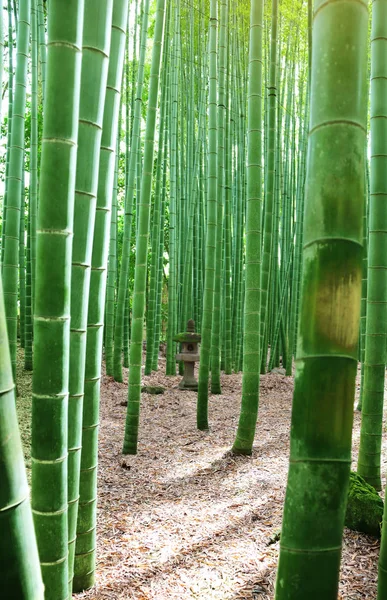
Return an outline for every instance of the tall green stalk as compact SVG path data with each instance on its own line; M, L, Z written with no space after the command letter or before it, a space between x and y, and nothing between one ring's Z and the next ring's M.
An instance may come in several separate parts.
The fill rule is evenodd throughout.
M20 225L19 248L19 321L20 343L21 347L25 348L25 327L26 305L26 272L25 249L25 178L24 159L23 161L21 193L21 204Z
M144 152L144 164L142 174L139 222L136 249L136 257L135 276L133 296L133 310L131 336L128 396L128 402L123 449L123 454L136 454L137 448L141 392L141 376L143 327L145 307L145 296L150 218L150 207L153 166L154 143L161 58L163 42L165 15L165 0L157 0L155 27L151 64Z
M114 368L113 354L114 350L114 330L115 308L117 273L117 181L118 177L117 166L117 161L115 161L113 184L110 227L108 264L106 299L105 322L105 358L106 374L112 377Z
M265 204L264 227L263 249L261 279L261 287L262 291L261 300L261 344L262 372L265 372L266 368L268 340L268 328L267 324L271 297L270 293L271 287L271 265L273 249L274 202L275 186L276 129L277 121L277 46L278 24L278 0L272 0L272 15L270 55L270 66L268 88L268 131L267 154L267 167L265 193Z
M386 233L387 216L386 212L387 186L386 170L387 164L386 109L384 100L387 89L387 65L383 58L387 47L387 0L372 0L371 67L371 180L370 213L370 263L371 261L371 239L373 240L372 249L372 267L379 266L372 275L373 286L372 290L379 300L377 311L368 301L371 290L367 289L366 350L367 354L367 341L374 351L368 357L376 365L383 360L383 369L373 366L375 390L371 397L372 404L365 401L367 387L363 396L362 405L362 415L365 410L378 413L383 413L384 370L386 359L385 349L386 331L382 325L386 326L386 302L385 293L387 268L386 270L384 240ZM378 571L378 589L377 600L383 600L387 595L387 510L385 497ZM365 444L369 450L373 447L378 453L366 462L371 466L377 466L380 478L380 456L381 434L377 438L376 444L369 441ZM367 420L373 433L381 431L383 414L376 414L373 424L369 415ZM379 336L367 339L367 334L375 333L376 324L379 328ZM365 360L365 374L372 368ZM375 471L368 468L368 472L375 481ZM372 272L369 265L368 278ZM380 398L380 388L383 392ZM364 383L368 380L365 375Z
M211 335L211 392L214 394L221 394L220 371L220 335L222 292L222 256L223 234L224 190L225 164L225 136L226 102L225 90L226 80L226 57L228 22L228 0L221 0L220 7L219 48L218 79L218 113L217 136L217 230L216 237L217 241L215 255L215 279L213 313L213 321Z
M38 41L37 37L38 29L36 0L31 0L31 139L30 162L30 246L31 272L31 306L34 307L34 302L36 271L36 233L37 211L38 181Z
M241 410L236 438L233 445L233 452L240 454L251 454L254 438L258 412L259 392L260 346L260 288L261 266L261 205L262 181L262 68L263 1L251 2L250 25L248 115L247 191L246 236L246 285L244 329L244 355Z
M231 268L231 256L232 236L231 227L232 223L231 204L231 181L232 177L231 168L231 137L230 132L231 128L230 105L229 99L230 91L230 78L229 71L231 58L229 55L228 62L226 92L226 106L225 145L225 178L224 182L225 194L224 200L225 204L224 243L224 344L224 368L225 374L232 374L232 312L231 277L232 273ZM228 47L228 53L231 47L229 42Z
M7 202L8 193L7 193L9 174L9 162L11 145L12 127L13 103L13 84L14 80L13 63L13 33L12 10L12 5L11 0L8 0L7 4L8 20L8 111L7 134L6 168L5 171L5 190L3 200L2 223L1 256L1 270L3 267L4 259L5 237Z
M366 326L365 343L364 382L362 398L362 416L359 454L357 471L364 479L378 490L381 490L381 451L386 352L387 320L387 254L386 250L387 230L387 137L387 109L384 95L387 88L387 65L384 54L387 50L387 23L385 19L387 13L385 0L373 0L372 7L371 60L371 154L370 177L369 227Z
M45 23L43 5L43 0L37 0L38 31L39 45L40 62L41 68L41 77L42 93L43 99L45 94L46 74L47 55L46 44L46 40Z
M373 483L380 484L380 473L384 386L385 375L387 319L386 315L387 261L385 247L387 224L387 109L385 105L385 96L387 89L387 65L385 59L387 48L387 0L372 0L371 61L371 156L369 222L369 246L367 294L367 307L364 372L364 393L362 399L362 425L360 450L365 449L366 455L361 458L367 464L362 466L361 470ZM385 497L378 574L378 589L377 600L383 600L387 595L387 511Z
M125 209L122 256L117 301L117 306L115 322L114 339L113 372L115 380L121 382L123 381L122 370L122 357L124 324L125 308L128 301L128 286L130 257L134 191L136 168L140 136L143 87L147 39L149 10L149 0L145 0L144 5L143 18L141 28L141 37L137 76L137 83L132 130L132 142L130 152L127 183L125 193Z
M176 334L178 303L177 290L178 276L177 253L176 247L177 243L177 229L178 181L178 103L179 99L178 86L180 63L180 0L175 1L173 14L174 20L173 52L171 63L170 132L170 178L168 255L169 261L168 290L167 356L166 374L174 376L176 372L176 344L174 338Z
M114 0L113 5L112 26L109 57L109 64L104 111L100 154L96 212L91 265L89 302L88 311L84 395L82 425L82 442L79 502L73 588L75 593L92 587L95 581L96 553L96 511L97 489L98 434L102 352L106 286L107 261L116 148L122 74L123 68L128 10L128 2L124 0Z
M160 342L162 323L162 316L161 312L163 283L164 273L163 268L164 254L163 256L164 246L164 233L165 211L166 188L167 178L168 144L169 118L168 117L169 113L168 106L170 101L169 84L167 87L165 128L163 158L163 171L160 216L160 229L157 274L156 311L155 322L155 340L153 352L152 370L158 371L158 363ZM170 78L168 76L168 83Z
M199 371L197 406L197 425L200 430L208 429L208 385L210 365L211 339L213 315L214 286L216 255L217 233L217 127L218 116L217 95L217 35L218 21L216 0L211 0L210 5L209 61L209 100L208 135L208 171L207 226L205 264L205 277L203 303L202 325L201 334L202 338Z
M160 127L157 160L155 194L154 198L152 248L149 291L148 313L146 322L147 328L147 345L146 354L145 375L151 374L154 355L154 349L156 341L156 319L157 281L159 261L160 243L160 230L162 194L161 183L162 185L162 169L165 127L164 129L168 90L166 85L168 72L167 57L166 51L164 53L163 76L161 90ZM165 48L168 48L168 31L165 37Z
M32 461L32 504L46 600L66 600L68 596L67 445L68 437L68 396L70 353L70 303L73 220L78 128L83 18L84 8L83 0L70 0L64 5L61 0L51 0L48 27L47 82L42 147L42 157L37 235L36 284L34 319L34 354L31 457Z
M70 363L69 382L68 429L68 507L69 545L69 593L71 594L72 587L79 495L79 485L82 439L82 424L87 328L87 317L89 297L91 263L97 196L99 161L109 58L113 0L85 0L82 63L79 116L78 142L74 214L74 232L72 256L71 291Z
M18 291L18 260L20 225L23 163L25 133L26 88L30 25L30 0L19 0L19 26L17 38L17 52L15 80L15 88L13 102L12 128L10 144L9 173L7 190L6 225L4 243L3 281L6 316L12 365L14 378L16 374Z
M27 222L27 234L26 257L26 304L25 327L25 341L24 364L25 370L32 371L33 366L32 357L32 346L33 342L32 329L32 301L31 278L31 254L30 250L31 246L31 241L30 224L31 218L30 205L29 207Z
M362 410L362 401L364 393L365 352L366 325L367 309L367 298L368 276L368 218L369 196L369 176L368 161L366 167L367 199L364 205L363 226L363 246L364 250L363 257L362 297L361 302L360 334L359 347L359 359L361 363L361 375L359 401L357 407L358 412Z
M25 470L23 453L18 426L15 399L15 387L12 374L2 289L2 281L0 275L0 478L1 482L0 495L0 523L1 531L0 554L0 571L2 579L2 590L1 595L4 600L43 600L44 593L39 563L39 559L29 498L29 489Z
M366 2L355 0L342 0L328 3L318 0L314 4L310 127L304 224L302 288L292 418L289 475L285 502L275 600L337 600L342 536L347 500L350 467L354 396L357 365L362 269L362 226L365 189L364 176L367 105L367 51L368 11Z
M0 16L0 81L3 82L4 64L4 9L2 4L2 8ZM0 101L0 118L2 118L2 96L1 94Z

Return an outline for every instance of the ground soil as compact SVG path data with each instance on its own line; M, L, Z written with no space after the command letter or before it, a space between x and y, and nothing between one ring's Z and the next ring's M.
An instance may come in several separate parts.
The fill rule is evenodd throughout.
M235 434L241 394L241 375L222 376L222 395L210 396L210 432L199 432L196 428L196 393L178 390L179 377L163 376L165 362L161 357L160 371L142 379L144 385L160 385L166 388L164 395L143 394L138 455L123 457L121 453L126 408L122 405L127 397L127 370L124 384L119 384L104 375L102 387L99 463L98 562L96 587L75 597L84 600L189 600L267 600L273 597L279 546L277 539L280 528L288 465L289 434L293 379L280 374L266 374L261 380L259 420L253 454L249 457L233 457L229 452ZM371 537L345 530L339 597L346 600L370 599L376 596L377 561L380 542ZM30 375L24 374L19 391L18 406L26 457L28 461ZM360 414L355 412L354 445L354 469L359 439Z

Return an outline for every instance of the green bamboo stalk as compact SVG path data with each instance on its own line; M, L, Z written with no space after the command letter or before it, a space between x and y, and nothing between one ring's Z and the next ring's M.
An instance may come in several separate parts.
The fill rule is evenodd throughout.
M144 150L144 166L142 174L139 225L136 249L136 259L133 304L128 395L128 402L123 449L123 454L135 454L137 450L138 431L141 393L141 374L143 331L145 304L145 291L146 283L150 212L151 189L152 183L154 142L161 58L163 42L165 14L165 0L157 0L156 13L150 76Z
M167 87L165 128L163 158L163 175L162 184L160 229L158 261L157 286L156 311L155 324L155 340L152 367L152 370L158 371L158 364L160 341L162 331L162 301L163 281L164 271L163 273L164 251L164 232L166 195L167 175L168 151L169 114L170 89L169 85ZM168 74L168 83L169 83L169 72Z
M131 127L132 121L131 117L134 109L134 90L131 89L129 51L129 44L130 36L129 32L130 14L129 10L128 15L127 37L126 44L125 75L125 159L125 194L128 187L130 155L130 147L132 130ZM126 298L124 313L123 346L123 366L127 368L129 367L129 346L130 324L130 282L128 276ZM131 104L131 97L133 100L133 104Z
M270 358L268 368L269 372L275 367L274 362L277 349L279 344L281 329L283 330L285 304L289 286L289 277L292 265L293 255L291 252L288 257L288 264L285 271L282 283L281 291L279 295L279 304L272 336ZM283 352L285 352L286 348L283 348ZM285 360L283 358L283 364L285 364Z
M76 167L81 65L81 53L84 5L82 0L69 0L65 5L59 0L51 0L48 27L47 80L42 147L42 158L38 215L36 267L36 286L34 316L34 354L31 457L32 461L32 504L45 592L45 600L64 600L68 598L68 547L67 492L68 386L70 355L70 291L75 177Z
M142 138L141 133L141 122L140 124L140 129L139 136L140 142L138 146L137 155L136 153L137 158L136 169L136 215L135 232L137 238L138 232L138 227L140 207L141 188L142 168L142 150L141 146L142 146L141 142Z
M10 142L9 173L7 192L7 209L4 245L3 279L4 297L9 341L14 379L16 375L17 329L18 263L21 205L22 181L24 146L24 133L26 102L26 87L30 24L30 0L20 0L19 7L19 33L17 37L17 52L11 138Z
M236 373L237 371L237 362L236 358L238 346L239 333L238 328L238 313L241 282L241 274L240 261L242 238L241 233L242 209L241 173L241 169L237 167L237 157L234 149L234 160L233 171L235 174L234 179L233 202L233 214L237 216L234 218L233 245L233 313L232 318L233 328L233 364ZM233 133L234 145L238 147L238 156L240 145L239 110L239 97L237 93L239 82L237 74L237 66L235 63L234 74L233 99L235 118L233 123L234 127ZM233 51L236 52L235 46Z
M3 82L4 64L4 13L3 2L1 6L0 23L0 81ZM0 102L0 118L2 121L2 95L1 93Z
M26 306L26 270L25 247L25 180L24 159L23 161L21 193L21 206L20 225L19 248L19 320L20 342L21 347L25 348L25 328Z
M95 579L96 555L96 510L97 488L98 433L102 351L106 287L107 262L116 149L122 75L125 52L125 47L128 7L126 0L113 0L113 10L108 75L104 110L99 167L96 213L91 268L87 331L84 395L82 426L82 443L79 502L73 588L74 593L93 587Z
M231 207L231 179L232 175L231 170L231 147L229 93L230 82L229 69L228 63L226 90L226 104L227 110L226 114L225 137L225 201L224 244L225 278L224 295L225 299L224 318L224 368L225 374L232 374L232 311L231 278L232 274L231 267L231 253L232 241L231 224L232 220ZM229 45L228 52L230 51L230 43ZM230 56L227 61L230 63Z
M184 193L181 199L180 242L178 246L180 267L180 311L179 315L181 331L185 330L188 319L194 316L194 286L195 280L194 276L195 258L194 252L195 242L194 234L195 226L195 216L197 209L197 190L196 179L194 171L197 165L195 130L195 109L194 105L195 97L194 77L193 73L194 63L194 15L193 8L191 4L187 9L183 22L186 26L181 37L182 55L182 65L186 64L185 73L185 84L180 86L181 96L181 110L182 114L181 123L184 128L186 140L186 165L184 171L186 175ZM181 157L183 166L184 148L183 142ZM179 370L184 371L183 363L179 363ZM183 93L185 87L188 93Z
M298 262L298 270L296 276L296 295L294 308L295 314L295 321L294 333L295 347L297 338L299 318L299 309L301 301L301 279L303 259L302 251L303 243L303 232L304 206L306 175L306 160L308 144L309 122L308 123L310 108L310 91L308 85L306 92L306 99L303 119L304 123L303 150L301 154L300 167L299 187L297 192L298 196L299 215L298 224L299 222L298 239L296 249L296 259ZM296 355L296 347L292 350Z
M141 122L140 127L139 138L140 142L138 145L137 153L136 174L136 222L135 226L136 238L138 233L139 207L141 190L140 189L141 185L142 163L142 146L141 139L142 141L141 132ZM144 4L145 0L141 0L140 11L140 18L141 24L143 20L144 8ZM141 43L141 35L139 38L139 47ZM138 53L140 53L140 47Z
M302 204L304 175L302 166L305 152L305 133L303 129L304 119L300 118L298 137L299 149L299 157L297 179L297 185L295 202L296 204L296 218L294 252L293 269L292 278L290 318L289 323L289 349L290 359L287 368L287 375L291 375L292 371L292 359L295 347L295 341L297 336L296 327L296 319L299 288L300 268L300 258L302 243L302 224L303 208ZM304 81L300 86L300 107L299 112L301 116L303 111ZM306 98L304 109L307 109L307 100Z
M149 0L145 0L141 30L140 52L137 72L138 76L133 119L132 130L132 142L130 152L128 178L125 193L125 209L122 254L117 301L117 306L115 322L114 337L113 371L114 379L119 382L123 382L122 365L122 357L125 309L127 302L130 259L131 237L133 209L133 202L136 168L140 136L142 103L147 36L149 12Z
M45 23L43 5L43 0L37 0L37 6L38 28L39 46L39 50L41 70L41 75L42 97L44 98L45 94L46 76L47 53L46 46L46 40Z
M387 157L386 126L387 110L384 105L384 94L387 87L387 66L383 54L387 48L387 24L384 19L387 14L387 4L382 0L373 0L372 7L371 60L371 149L369 227L367 301L364 372L364 382L362 400L362 416L359 454L357 471L364 479L378 490L381 490L381 452L386 350L387 322L387 257L385 243L387 239Z
M195 244L194 227L198 209L198 187L197 180L199 169L200 151L203 145L204 127L206 115L205 112L205 87L203 84L200 91L198 109L199 113L198 124L198 136L192 172L190 179L191 187L188 193L188 198L190 198L190 204L188 212L188 225L186 229L183 233L182 245L184 248L184 254L182 255L183 271L183 284L182 293L183 297L182 308L182 317L181 326L183 331L185 330L187 321L193 310L189 303L189 299L192 306L193 296L193 263Z
M128 281L127 297L125 305L124 320L124 324L123 347L123 366L128 369L129 365L129 348L130 326L130 285Z
M214 293L214 282L216 258L217 230L217 126L218 119L217 110L217 33L218 25L217 4L216 0L211 0L210 5L209 57L209 85L208 162L207 231L206 237L205 274L201 334L202 338L199 371L197 406L197 425L200 430L208 429L208 386L210 362Z
M114 336L115 304L117 271L117 191L118 165L116 159L114 168L113 191L111 212L109 253L107 281L106 304L106 308L105 317L106 321L105 332L105 356L106 374L112 377L114 370L114 360L113 356L114 348Z
M167 15L167 20L163 58L163 71L161 91L160 110L160 127L157 158L155 194L154 199L152 245L150 283L148 308L146 321L147 331L147 343L146 354L145 375L151 374L154 355L154 349L156 342L156 319L157 281L159 261L160 243L160 235L161 207L162 200L161 199L162 170L164 139L165 132L164 127L166 112L166 98L168 94L167 81L168 72L167 63L167 51L169 40L168 30L169 20Z
M18 34L18 18L17 1L15 0L13 0L13 11L15 23L16 38Z
M5 191L3 201L2 226L1 251L1 269L3 268L4 258L5 238L6 218L9 174L9 163L11 144L13 105L13 83L14 79L13 66L13 35L12 12L12 7L11 0L8 0L7 4L8 20L8 106L7 137L6 165L5 176Z
M138 10L139 0L135 0L135 15L133 29L134 31L132 37L133 37L132 56L132 78L131 111L131 132L130 143L132 144L133 125L134 119L135 96L136 88L137 66L137 40L138 18Z
M222 293L222 257L223 235L224 192L225 150L225 133L226 105L225 94L226 72L226 48L228 17L228 4L227 0L221 0L220 5L220 16L218 61L218 116L217 139L217 223L215 267L215 279L213 313L213 321L211 335L211 392L214 394L221 394L220 371L220 333Z
M369 247L367 289L367 308L364 371L364 393L362 399L362 420L360 448L365 465L361 469L371 481L380 484L380 472L384 389L386 354L386 335L387 331L386 308L386 283L387 266L385 254L385 245L387 221L387 177L386 173L387 159L386 117L387 113L384 100L387 87L387 67L384 57L387 47L387 0L372 0L371 59L371 154L370 177L369 228ZM382 525L380 553L378 567L378 587L377 600L383 600L387 593L387 510L385 501ZM374 456L368 456L369 452L375 452ZM376 484L376 490L381 488Z
M205 194L205 189L206 185L204 173L204 165L203 165L206 143L206 138L204 133L204 138L203 145L200 151L199 191L199 203L198 207L199 211L198 218L198 277L197 292L198 296L197 301L197 316L196 327L198 331L201 331L202 325L203 287L204 267L204 258L203 260L205 242L204 227ZM206 130L206 123L205 125L205 132Z
M178 283L177 244L178 227L177 210L179 193L178 182L178 85L180 65L180 0L176 0L174 8L174 21L173 54L171 62L171 86L170 115L170 178L168 255L169 261L168 288L168 312L167 335L167 351L166 374L174 376L176 372L176 345L174 338L176 334L178 305L177 287Z
M32 371L33 366L32 357L32 345L33 341L32 330L32 301L31 278L31 253L30 251L31 243L30 222L31 218L30 208L29 206L27 222L27 234L26 257L26 288L25 335L24 370Z
M346 508L351 458L351 444L355 382L357 367L362 268L362 226L364 194L364 171L367 110L367 84L366 80L368 17L367 3L354 0L341 0L330 3L318 0L314 4L310 127L304 225L302 289L292 420L289 474L285 503L276 591L276 600L305 599L337 600L342 536Z
M369 191L369 176L368 161L366 161L366 174L365 172L367 193L366 200L364 204L363 225L363 246L364 250L363 255L362 290L360 326L360 338L359 359L361 363L361 375L359 401L357 407L358 412L362 410L362 401L364 393L365 351L366 328L367 306L368 271L368 223Z
M182 88L186 88L187 84L187 79L185 70L183 66L183 41L181 11L180 0L177 1L178 12L178 28L176 40L178 55L176 59L177 69L176 73L178 80L183 85L177 85L177 130L176 145L177 151L176 170L177 178L176 183L177 191L176 214L175 256L176 266L176 295L177 303L176 312L173 318L173 335L175 335L179 322L183 327L183 300L182 296L183 292L183 244L180 242L187 236L186 227L187 215L186 180L187 182L186 172L188 167L186 160L186 146L187 144L185 123L187 119L187 95L182 93ZM183 375L184 371L184 366L181 361L179 364L179 374ZM192 262L189 258L188 263L189 272L192 276ZM176 345L173 341L174 357L176 350ZM187 307L189 303L189 299L187 297Z
M38 181L38 48L37 29L38 29L36 0L31 0L31 138L30 161L30 246L31 272L31 306L34 307L34 302L36 271L36 233L37 211Z
M261 245L261 205L262 183L262 50L263 16L263 2L251 2L250 23L248 112L247 196L246 233L246 286L244 332L244 358L242 388L242 403L237 433L232 449L234 453L251 455L258 413L259 393L260 339L260 311Z
M43 600L44 592L40 570L38 553L29 498L29 489L24 464L23 453L18 426L15 399L15 387L13 379L6 325L1 276L0 277L0 434L0 477L1 481L0 506L1 539L0 548L0 559L2 583L2 590L1 594L4 600Z
M110 47L113 0L85 0L81 81L79 115L78 142L74 213L74 231L72 257L71 286L70 368L69 377L68 432L68 516L69 538L69 595L71 595L73 578L79 494L79 487L82 435L82 424L87 328L91 264L97 196L99 162Z
M278 24L278 0L272 0L272 22L270 52L270 66L268 86L268 134L267 157L267 168L265 192L265 212L261 283L262 296L261 297L261 355L262 359L261 372L265 373L266 369L268 339L268 334L267 319L269 314L271 282L271 263L273 251L273 230L274 218L275 174L276 140L277 108L277 46Z
M237 89L238 97L238 155L237 160L239 175L238 182L239 210L240 214L238 222L238 226L236 234L239 239L236 256L236 269L238 273L239 284L235 298L236 308L236 341L235 362L234 369L236 373L240 372L242 368L242 361L243 357L242 353L243 323L243 309L244 287L245 283L243 275L244 259L243 237L244 233L245 209L245 147L244 143L246 134L245 129L245 113L243 99L241 68L241 59L240 55L237 64L238 77L239 81ZM238 44L238 49L241 45L242 44Z

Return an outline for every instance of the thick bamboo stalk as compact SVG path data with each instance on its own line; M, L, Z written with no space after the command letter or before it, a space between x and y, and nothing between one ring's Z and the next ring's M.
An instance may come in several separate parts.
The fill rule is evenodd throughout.
M276 589L276 600L337 600L342 537L346 507L351 459L351 444L355 382L357 366L362 269L362 225L365 190L364 175L367 108L367 88L366 81L368 14L367 3L356 0L340 0L328 3L318 0L314 3L310 127L304 224L302 288L292 418L290 460Z
M67 484L68 398L70 352L70 292L75 179L76 168L84 4L82 0L69 0L65 6L61 0L51 0L48 27L47 78L42 147L42 157L37 231L36 284L34 315L34 354L31 457L32 461L32 504L44 584L46 600L68 600L68 551Z
M6 325L1 276L0 277L0 478L1 482L0 493L0 524L1 530L0 553L0 570L2 581L1 597L5 600L43 600L44 592L39 563L39 559L29 498L29 491L24 464L23 453L18 426L15 399L15 387L13 379Z
M107 260L109 241L110 222L120 100L128 11L128 3L124 0L114 0L113 5L112 26L109 57L109 64L104 111L99 166L96 214L91 266L89 302L88 310L84 396L82 426L82 443L79 502L73 588L75 593L93 586L95 579L96 555L96 511L97 489L98 437L101 371L106 285Z
M102 127L106 90L110 45L113 0L85 0L81 81L79 114L78 142L74 212L74 232L72 254L71 289L70 361L69 384L68 427L68 516L69 538L69 595L72 589L79 495L79 487L82 435L82 424L87 328L87 318L90 283L91 259L94 233Z
M367 301L367 310L365 343L364 382L362 398L362 418L358 464L357 471L364 479L378 490L381 490L381 451L386 352L387 322L387 149L387 109L384 95L387 89L387 66L384 54L387 49L387 3L383 0L374 0L373 5L371 44L371 149L368 262Z

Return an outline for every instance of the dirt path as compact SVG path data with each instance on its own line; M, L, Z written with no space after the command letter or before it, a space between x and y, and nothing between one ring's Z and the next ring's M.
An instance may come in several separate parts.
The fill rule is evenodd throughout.
M144 379L144 383L167 386L165 395L154 396L143 394L141 424L138 456L122 458L121 452L126 408L120 404L126 400L127 386L105 377L103 381L99 459L98 575L96 588L76 597L84 599L186 600L199 598L203 600L272 599L279 545L274 538L280 527L287 472L290 417L293 380L284 376L271 374L262 377L259 424L252 458L231 457L228 452L234 437L241 393L241 375L222 376L222 395L210 397L210 432L204 433L196 431L196 393L177 390L178 378L167 378L160 372ZM346 531L345 535L340 593L345 600L375 597L379 542L369 537ZM360 417L355 415L354 452L357 448Z

